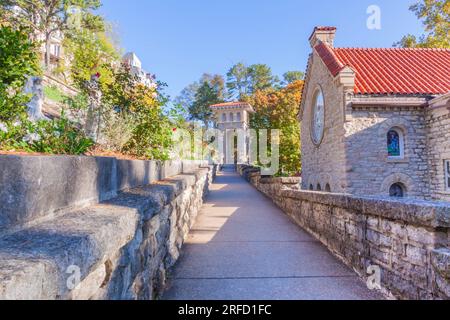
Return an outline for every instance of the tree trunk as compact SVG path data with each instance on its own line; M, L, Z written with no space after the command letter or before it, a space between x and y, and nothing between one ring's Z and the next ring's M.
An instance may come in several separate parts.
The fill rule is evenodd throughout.
M45 67L46 71L48 71L50 64L50 59L51 41L51 34L46 34L45 43Z

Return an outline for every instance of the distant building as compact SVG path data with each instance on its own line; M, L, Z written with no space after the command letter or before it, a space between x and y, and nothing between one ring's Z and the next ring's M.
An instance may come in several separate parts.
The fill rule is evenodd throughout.
M61 31L57 31L52 33L50 40L49 55L50 53L50 65L48 66L49 70L45 70L51 73L59 66L62 61L63 53L63 48L62 44L64 37L63 33ZM34 38L33 41L42 43L39 49L41 56L41 60L44 61L45 59L45 54L47 49L45 42L45 35L41 33L33 35ZM14 15L19 15L24 13L23 9L18 6L11 6L10 12ZM37 24L39 20L38 16L36 16L37 21L35 23Z
M302 183L304 189L363 195L421 198L450 201L450 49L400 49L334 48L335 27L316 27L310 38L311 50L300 113L302 142Z
M134 52L129 52L124 55L122 59L123 63L130 67L130 71L132 75L137 77L138 78L139 82L148 87L152 88L156 87L155 76L150 73L146 72L142 67L142 63L141 61Z
M218 130L222 131L223 135L223 146L219 146L223 152L224 158L219 160L221 164L231 165L239 163L249 163L249 138L248 133L250 118L250 113L254 113L254 109L250 104L242 102L231 102L212 105L210 107L214 114L216 126ZM237 143L235 143L235 137L237 137ZM237 131L241 131L239 135Z

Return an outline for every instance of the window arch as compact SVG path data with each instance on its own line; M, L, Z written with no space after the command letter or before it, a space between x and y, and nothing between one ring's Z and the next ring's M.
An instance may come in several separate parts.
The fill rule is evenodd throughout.
M309 190L312 191L314 190L314 186L311 184L310 183Z
M403 132L400 128L394 127L389 130L387 134L387 145L388 157L394 159L399 159L404 158L404 147L405 145L404 140L404 136Z
M395 183L393 184L392 184L389 190L389 195L390 197L399 198L404 198L406 194L406 190L405 186L401 183Z
M322 188L320 184L318 184L317 187L317 191L322 191Z
M325 191L329 193L331 193L331 187L329 183L327 183L325 187Z

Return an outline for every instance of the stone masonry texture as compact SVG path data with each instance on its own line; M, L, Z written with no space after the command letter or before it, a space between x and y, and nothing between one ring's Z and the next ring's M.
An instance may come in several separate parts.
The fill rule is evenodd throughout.
M197 164L184 163L185 168L192 170L144 185L122 190L112 197L99 203L64 210L22 225L18 229L0 236L0 299L84 299L153 299L158 297L164 289L167 271L178 258L180 250L208 191L215 172L215 167L201 167ZM138 163L121 163L136 175L119 184L136 184L142 168ZM173 166L167 163L163 165L167 174L179 171ZM45 177L58 185L57 175L53 174ZM51 181L46 181L41 183L51 185ZM39 170L34 174L39 175Z
M419 199L450 201L450 191L444 184L444 160L450 160L450 111L448 98L437 107L426 103L422 106L407 105L408 99L419 99L420 97L370 96L356 96L336 79L332 76L320 57L314 51L310 58L307 78L303 95L301 116L302 164L302 190L324 190L328 184L332 192L358 195L389 196L389 189L395 183L400 183L404 186L407 197ZM319 88L323 91L325 106L325 127L324 138L320 145L315 145L311 138L311 128L312 112L315 94ZM400 130L404 137L404 159L389 159L387 149L387 134L392 127ZM354 98L365 99L365 105L353 105ZM370 104L375 99L384 99L385 104ZM421 97L428 100L432 97Z

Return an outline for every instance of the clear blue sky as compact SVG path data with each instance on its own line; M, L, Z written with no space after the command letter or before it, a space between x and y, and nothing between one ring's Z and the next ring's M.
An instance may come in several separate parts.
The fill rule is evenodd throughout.
M135 51L141 59L146 70L156 74L159 80L168 83L167 93L174 97L188 84L198 79L204 72L225 74L229 67L235 63L242 61L248 64L259 63L269 64L275 74L280 75L289 70L304 70L310 50L308 39L315 25L329 25L337 27L336 46L343 47L390 47L407 33L422 34L422 25L408 8L415 0L207 0L104 0L101 12L113 25L125 51ZM369 30L366 26L367 15L366 10L372 4L378 5L381 9L382 30Z

